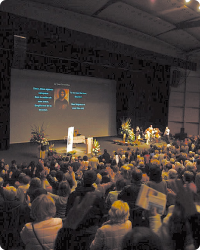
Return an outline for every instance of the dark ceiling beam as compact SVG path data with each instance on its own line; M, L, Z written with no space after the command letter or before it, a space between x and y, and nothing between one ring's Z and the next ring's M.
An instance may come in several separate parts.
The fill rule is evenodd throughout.
M193 55L195 53L200 52L200 47L195 47L197 48L187 51L186 50L186 55Z
M119 1L117 0L109 0L109 1L95 12L92 14L93 17L96 16L101 12L111 5Z
M177 25L176 23L176 28L178 29L182 29L195 28L200 27L200 20L198 17L199 20L195 20L197 21L193 20L193 21L191 20L186 21L178 23Z

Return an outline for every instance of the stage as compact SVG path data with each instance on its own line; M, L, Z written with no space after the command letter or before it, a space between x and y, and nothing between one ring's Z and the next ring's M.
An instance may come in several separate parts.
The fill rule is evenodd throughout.
M8 150L0 151L0 160L3 159L5 160L5 163L10 164L12 160L16 160L18 165L24 162L29 163L33 161L37 162L39 157L39 147L37 144L33 144L33 143L28 142L26 143L11 144L9 149ZM100 146L101 152L102 155L105 148L106 148L110 154L120 148L127 150L128 146L131 149L139 148L139 150L147 149L151 146L142 141L140 145L134 145L134 146L126 144L125 145L121 144L120 146L117 142L122 142L122 136L120 137L114 136L112 136L107 137L93 137L99 142ZM59 140L57 141L50 141L51 144L54 144L54 147L58 155L66 156L67 155L66 151L67 141L65 140ZM82 156L87 155L86 153L86 144L81 143L79 144L75 144L72 149L76 151L76 156ZM165 140L164 142L161 138L160 142L154 143L152 144L159 146L166 145ZM90 157L91 155L90 153L88 156Z

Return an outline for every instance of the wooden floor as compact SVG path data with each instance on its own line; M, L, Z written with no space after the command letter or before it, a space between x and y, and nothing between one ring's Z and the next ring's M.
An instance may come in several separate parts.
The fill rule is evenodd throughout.
M27 143L11 144L9 149L8 150L0 151L0 160L4 159L7 164L10 164L12 160L16 160L18 165L24 162L29 163L33 161L37 162L39 157L39 148L37 144L33 144L29 142ZM126 150L128 146L118 145L113 143L114 140L122 140L122 138L120 137L101 137L97 138L94 138L99 142L101 150L102 155L105 148L106 149L107 149L110 154L112 154L112 152L117 150L118 148L122 148ZM54 147L59 155L66 155L66 141L62 140L58 141L53 141ZM86 152L86 144L76 144L73 150L75 150L77 156L82 156L87 155ZM137 146L129 146L130 149L133 149L137 147L141 150L145 148L150 148L148 147L150 146L143 142L141 145ZM165 143L162 139L159 143L156 143L156 145L162 145Z

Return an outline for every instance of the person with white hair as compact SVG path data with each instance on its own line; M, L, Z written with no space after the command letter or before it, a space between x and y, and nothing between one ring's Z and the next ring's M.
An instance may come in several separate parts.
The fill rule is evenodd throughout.
M100 250L98 249L107 250L121 250L122 245L122 241L125 235L132 229L132 225L131 221L127 220L129 219L129 207L127 203L120 200L116 200L112 205L110 210L109 211L110 220L104 223L102 227L97 230L95 237L90 247L90 250Z

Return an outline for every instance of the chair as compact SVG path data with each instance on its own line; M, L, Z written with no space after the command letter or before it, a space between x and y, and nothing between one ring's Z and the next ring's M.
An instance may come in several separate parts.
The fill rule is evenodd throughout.
M2 221L2 225L0 235L0 245L6 250L10 248L19 246L20 242L21 244L20 232L23 226L22 224L21 226L20 216L22 215L21 204L17 205L16 207L12 207L12 202L8 201L5 201L3 205L2 217L0 220Z

